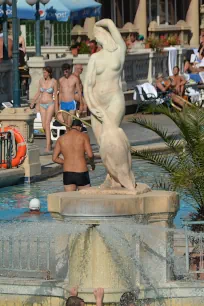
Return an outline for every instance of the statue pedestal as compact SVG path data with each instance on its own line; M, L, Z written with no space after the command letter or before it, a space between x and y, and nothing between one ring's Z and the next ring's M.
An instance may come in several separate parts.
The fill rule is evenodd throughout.
M41 174L41 170L40 157L39 148L32 144L34 139L33 132L33 126L34 120L36 116L30 108L26 107L24 108L6 108L0 112L0 122L1 128L4 128L10 126L18 129L25 139L27 146L27 155L25 160L22 166L25 170L25 181L30 182L32 178Z
M65 258L69 258L69 268L65 265L67 269L66 288L79 285L79 296L85 299L86 303L94 303L93 288L102 287L106 289L105 299L105 303L117 303L124 292L133 290L139 286L141 290L141 299L148 291L148 278L152 284L157 283L158 288L162 288L167 281L167 275L168 265L166 260L169 237L165 227L172 225L172 221L177 211L179 202L177 194L173 192L157 191L151 191L140 195L86 194L79 192L65 192L52 194L48 195L48 209L52 216L59 221L76 223L76 227L80 224L87 225L87 229L78 234L69 233L69 240L67 248L62 242L63 247L58 252L58 261L60 261L59 254L64 262ZM151 255L144 247L145 244L151 247ZM61 266L61 271L65 272ZM69 254L66 253L69 248Z

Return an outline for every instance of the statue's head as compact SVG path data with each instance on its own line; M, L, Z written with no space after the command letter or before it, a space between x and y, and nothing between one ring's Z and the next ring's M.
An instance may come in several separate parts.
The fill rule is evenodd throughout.
M113 52L118 49L118 47L108 31L106 30L102 27L96 26L94 26L94 35L96 40L103 48L104 49L110 52Z

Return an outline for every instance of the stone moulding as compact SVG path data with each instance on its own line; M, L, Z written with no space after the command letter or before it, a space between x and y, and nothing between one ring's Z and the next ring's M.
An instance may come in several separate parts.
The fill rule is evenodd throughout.
M48 208L49 212L54 213L60 214L66 216L73 216L80 217L78 216L89 217L106 217L110 216L114 217L125 216L149 214L176 213L179 205L179 199L178 194L174 192L158 191L153 191L138 195L129 195L93 194L82 194L79 192L70 192L68 193L64 192L52 194L48 195Z

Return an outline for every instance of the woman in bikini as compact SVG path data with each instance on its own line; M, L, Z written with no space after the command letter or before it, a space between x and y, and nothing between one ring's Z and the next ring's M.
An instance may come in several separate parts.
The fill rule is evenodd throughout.
M54 114L54 103L58 103L57 98L58 100L57 91L57 82L52 76L52 68L48 66L43 69L43 77L44 78L39 81L39 87L37 92L33 99L33 102L30 107L32 108L35 106L36 102L39 103L39 108L41 116L42 124L46 137L46 147L45 152L47 152L51 151L51 138L50 123Z

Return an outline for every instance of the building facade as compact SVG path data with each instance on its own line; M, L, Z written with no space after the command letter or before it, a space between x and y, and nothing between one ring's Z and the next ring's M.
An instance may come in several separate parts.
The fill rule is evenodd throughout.
M200 15L200 6L204 4L204 0L109 0L111 1L103 0L98 0L98 2L102 3L102 18L111 18L119 28L123 28L127 23L131 23L138 29L139 33L146 37L148 33L151 29L152 22L156 22L158 27L162 27L164 30L164 24L166 27L167 32L168 28L175 29L183 26L190 27L191 34L190 45L197 45L199 41Z
M201 20L200 15L200 7L204 4L204 0L95 0L102 4L102 11L101 18L111 18L121 31L121 33L138 32L146 37L150 34L154 34L176 33L182 36L189 35L182 39L185 45L188 44L197 47L199 42L199 36ZM71 28L70 23L55 23L51 24L48 22L42 22L41 39L42 45L49 45L66 46L70 44L71 40ZM91 38L93 38L91 34L95 18L88 18L85 20L81 20L79 25L73 28L72 33L75 37L81 33L86 33ZM34 31L34 22L25 22L26 26L23 32L24 32L28 46L32 46L35 42Z

